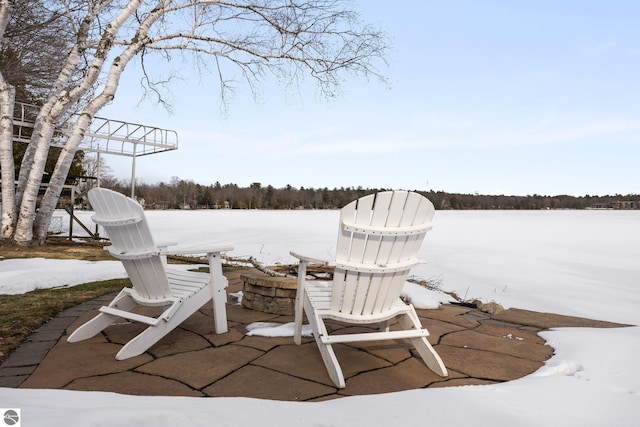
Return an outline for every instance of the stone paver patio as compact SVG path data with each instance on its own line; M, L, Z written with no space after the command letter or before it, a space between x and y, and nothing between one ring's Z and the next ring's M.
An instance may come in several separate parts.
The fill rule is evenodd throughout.
M280 316L247 309L230 301L227 307L230 333L213 335L212 310L207 305L141 356L118 362L114 356L124 343L144 329L144 325L125 323L111 326L94 338L74 344L66 343L67 335L95 314L98 307L109 302L112 294L65 311L32 334L26 343L9 356L0 368L0 387L9 387L104 391L138 395L201 396L239 396L288 401L316 401L343 397L424 388L498 383L520 378L537 370L554 352L538 335L539 331L553 327L620 327L625 325L599 321L512 309L491 315L469 307L446 305L437 310L417 310L422 322L431 334L429 339L449 370L449 377L441 378L430 371L415 354L407 341L361 343L334 346L346 379L346 389L337 389L328 377L313 338L305 338L302 346L295 345L291 337L275 338L246 335L246 325L255 322L292 322L293 316ZM241 269L224 272L229 280L228 293L242 290ZM333 328L344 327L334 323Z

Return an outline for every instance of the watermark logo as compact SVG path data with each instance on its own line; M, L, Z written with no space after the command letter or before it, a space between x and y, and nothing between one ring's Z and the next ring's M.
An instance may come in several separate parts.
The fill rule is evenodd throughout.
M20 427L21 423L20 422L20 409L10 409L0 409L0 413L3 414L3 424L0 422L0 426L7 426Z

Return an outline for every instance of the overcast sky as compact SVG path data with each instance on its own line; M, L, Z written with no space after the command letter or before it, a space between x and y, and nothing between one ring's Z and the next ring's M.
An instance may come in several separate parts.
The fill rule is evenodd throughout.
M182 80L172 86L173 113L149 102L140 102L139 78L134 67L126 71L115 101L97 115L177 130L179 150L138 158L136 166L137 179L146 183L169 182L173 176L207 185L217 182L248 186L253 182L280 187L361 187L494 194L596 195L640 193L640 2L633 0L521 0L422 0L398 2L363 0L353 2L364 20L384 29L390 41L389 66L381 68L390 85L359 79L348 80L340 97L326 101L313 88L303 84L299 92L270 80L262 87L256 102L246 86L238 86L226 114L222 114L216 78L200 75L187 65L180 68ZM131 179L131 161L127 158L104 156L118 178Z

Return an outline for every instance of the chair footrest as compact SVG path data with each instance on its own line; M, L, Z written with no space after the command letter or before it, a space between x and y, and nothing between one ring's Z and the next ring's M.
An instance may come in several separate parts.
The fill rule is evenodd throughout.
M157 325L160 321L160 319L150 317L141 315L118 309L111 307L104 306L98 310L103 313L120 317L125 319L142 323L152 326Z
M334 335L336 336L322 336L321 341L325 344L331 344L355 342L374 341L378 340L401 339L426 337L430 335L426 329L417 329L415 330L408 330L384 332L376 332L356 334Z

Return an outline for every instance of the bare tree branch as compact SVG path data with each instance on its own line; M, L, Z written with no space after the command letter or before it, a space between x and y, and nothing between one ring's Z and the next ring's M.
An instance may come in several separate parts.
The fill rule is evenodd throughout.
M36 120L33 136L22 161L15 199L20 211L14 239L17 243L44 242L46 229L74 155L94 115L115 97L122 73L132 59L139 57L143 75L141 82L146 92L170 109L170 103L164 91L176 76L172 70L156 73L156 67L147 67L147 61L156 57L170 64L174 52L191 58L201 70L212 70L213 80L220 89L221 104L224 109L240 75L255 97L262 82L271 74L287 85L297 84L305 76L311 77L326 97L335 96L348 74L385 81L376 64L384 63L386 42L381 31L361 23L348 0L22 0L33 8L22 8L20 16L42 25L50 42L44 47L45 38L25 39L27 32L13 34L10 45L21 63L35 64L52 49L63 53L41 78L34 67L23 87L40 87L42 107ZM33 222L44 163L57 125L65 121L71 130ZM0 60L0 73L8 69L9 55L3 64ZM56 38L54 29L60 29L60 36ZM53 67L56 77L50 78Z

